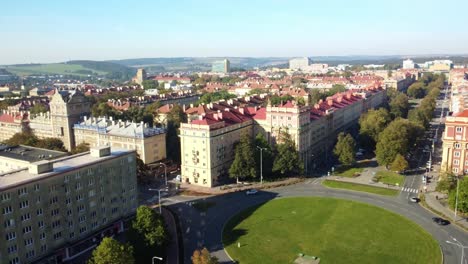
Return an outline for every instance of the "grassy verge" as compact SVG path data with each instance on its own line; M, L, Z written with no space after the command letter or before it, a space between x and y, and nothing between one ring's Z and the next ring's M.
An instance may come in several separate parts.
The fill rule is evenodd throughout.
M345 189L357 191L365 192L382 195L392 196L396 196L399 192L398 190L384 188L371 186L367 185L352 183L338 181L332 180L326 180L321 183L325 186L332 188Z
M404 176L401 175L397 173L389 171L378 171L376 174L375 179L376 177L377 181L385 184L395 185L402 186L402 185L404 181Z
M414 263L441 264L441 254L438 244L429 233L413 222L399 215L371 205L339 199L299 197L275 200L245 210L228 221L223 232L223 243L230 256L239 263L268 263L275 264L292 263L299 253L320 257L322 263ZM418 245L416 251L414 245Z
M350 178L359 176L362 172L363 172L364 168L356 167L351 168L345 167L339 167L341 168L337 168L337 170L333 173L335 176L348 177Z

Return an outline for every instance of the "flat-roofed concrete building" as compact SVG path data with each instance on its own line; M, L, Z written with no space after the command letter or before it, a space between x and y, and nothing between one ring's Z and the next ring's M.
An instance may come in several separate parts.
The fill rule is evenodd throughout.
M294 58L289 60L289 69L294 70L304 70L308 68L310 63L310 61L308 57L305 57L301 58Z
M134 151L111 149L107 147L92 148L89 152L60 158L53 160L43 160L31 163L25 168L6 173L0 174L0 249L0 263L12 264L23 263L60 263L72 259L81 253L93 249L104 236L112 235L123 231L123 220L135 212L137 205L136 172L136 156Z
M150 127L144 122L139 123L117 120L113 120L112 118L102 117L97 118L93 117L85 117L83 121L74 125L74 133L77 144L83 143L87 143L91 146L109 146L113 148L119 148L136 151L145 164L147 164L162 160L166 158L166 131L162 128Z
M48 160L57 159L57 158L69 155L65 152L56 151L26 146L21 145L17 146L11 146L0 144L0 173L3 173L28 167L32 163L43 160Z
M227 59L223 59L225 60L214 61L212 64L212 72L219 73L226 73L230 72L230 61Z

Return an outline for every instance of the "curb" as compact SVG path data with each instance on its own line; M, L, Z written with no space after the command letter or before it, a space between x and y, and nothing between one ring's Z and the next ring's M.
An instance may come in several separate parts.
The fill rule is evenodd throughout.
M431 207L426 201L425 199L424 202L420 203L421 207L435 215L437 215L448 219L452 219L451 218L440 212L439 212ZM468 229L467 229L456 222L450 222L453 223L455 227L465 232L466 233L468 233ZM424 196L425 198L425 195Z

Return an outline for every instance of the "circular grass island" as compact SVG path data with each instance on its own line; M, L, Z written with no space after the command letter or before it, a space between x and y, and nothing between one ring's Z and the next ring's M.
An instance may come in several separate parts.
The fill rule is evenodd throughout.
M320 258L320 263L409 263L440 264L442 256L438 244L431 235L415 223L399 215L378 207L362 203L345 200L329 198L312 198L301 197L278 199L248 209L231 218L226 224L223 234L223 244L230 256L239 263L259 263L278 264L293 263L300 253Z

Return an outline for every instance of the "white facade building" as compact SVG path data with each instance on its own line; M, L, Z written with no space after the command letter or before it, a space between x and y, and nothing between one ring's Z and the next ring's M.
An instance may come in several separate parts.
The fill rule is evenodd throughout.
M310 62L308 57L304 57L302 58L296 58L289 60L289 69L293 69L304 70L308 68Z
M413 60L409 59L405 60L403 62L403 69L413 69L415 68L415 64Z

